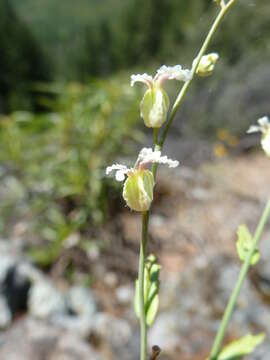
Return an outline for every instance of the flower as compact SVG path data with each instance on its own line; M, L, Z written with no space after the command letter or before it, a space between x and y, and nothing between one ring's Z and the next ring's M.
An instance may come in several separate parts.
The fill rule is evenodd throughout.
M154 163L165 164L172 168L179 165L179 161L170 159L166 156L161 156L161 151L154 151L150 148L143 148L140 152L133 168L129 168L124 165L118 164L107 167L106 171L106 175L108 175L113 171L115 171L115 177L117 181L125 181L123 189L123 196L130 209L141 212L149 210L153 199L154 178L152 172L147 169L149 165Z
M211 53L203 56L202 57L196 70L196 73L200 76L205 77L211 75L214 69L216 63L219 57L220 56L216 53ZM193 65L196 60L196 58L193 63Z
M137 82L141 82L147 85L148 89L145 93L140 106L140 112L146 126L152 128L157 128L161 127L166 120L167 115L169 107L169 99L167 94L162 87L165 81L175 79L181 81L189 81L192 76L191 70L183 69L180 65L172 66L172 67L163 65L157 72L154 78L146 73L142 74L132 75L131 78L131 87Z
M248 129L247 133L261 132L262 134L261 143L262 147L266 154L266 155L270 157L270 122L268 117L266 116L265 116L257 120L259 125L253 125Z

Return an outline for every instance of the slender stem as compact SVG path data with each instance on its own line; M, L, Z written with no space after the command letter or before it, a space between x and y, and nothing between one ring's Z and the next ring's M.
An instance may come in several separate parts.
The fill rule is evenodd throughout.
M147 239L149 212L143 212L142 215L142 231L140 251L139 264L139 288L140 310L140 319L141 341L141 345L140 360L146 360L147 352L147 329L145 311L144 288L144 270L146 254Z
M226 5L222 7L211 28L194 62L192 68L192 75L191 80L185 82L179 93L173 106L170 115L166 124L163 132L161 136L160 147L162 148L167 135L168 131L179 108L182 103L187 92L191 84L195 74L198 66L202 57L205 53L218 27L223 19L225 15L231 7L235 2L237 0L230 0Z
M154 128L153 131L153 136L154 150L156 151L160 151L161 149L161 148L158 141L158 134L159 128ZM156 179L157 167L157 163L154 163L152 167L152 171L153 173L154 179Z
M262 235L263 230L267 220L270 214L270 199L265 208L258 225L254 236L252 245L245 260L243 264L236 284L227 306L220 326L213 345L210 356L210 360L217 360L218 354L219 354L226 330L237 300L239 294L247 273L250 266L250 262L255 250L256 250L258 243Z
M231 0L223 7L222 7L208 34L194 63L192 69L192 77L190 81L186 82L180 91L175 102L173 106L168 120L159 142L158 141L158 129L154 129L154 150L162 150L162 148L164 143L169 129L177 111L182 103L183 100L190 86L195 73L200 61L206 50L213 36L221 21L229 9L233 4L237 0ZM144 302L144 266L146 253L147 237L148 230L149 216L150 212L148 211L142 214L142 237L140 250L139 269L139 285L140 307L140 316L141 338L141 355L140 360L146 360L147 346L147 328L145 315ZM157 169L157 165L158 164L154 163L152 169L153 175L155 179L156 177Z

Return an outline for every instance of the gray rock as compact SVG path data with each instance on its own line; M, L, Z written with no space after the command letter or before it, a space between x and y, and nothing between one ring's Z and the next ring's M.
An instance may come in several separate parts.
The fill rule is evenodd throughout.
M23 318L23 319L16 321L12 327L5 332L0 334L0 359L17 360L73 360L104 360L87 342L81 339L75 331L71 332L63 331L62 327L53 326L49 323L28 317Z
M29 313L35 317L43 319L50 318L54 315L59 314L64 314L67 310L65 300L63 295L48 281L42 281L34 284L31 288L29 294L28 305Z
M67 333L62 336L59 340L57 344L55 349L48 359L49 360L103 360L103 358L87 343L82 340L73 333Z
M0 296L0 329L3 329L7 327L11 324L12 316L11 312L7 304L6 299L2 296Z
M0 359L19 360L38 360L45 359L47 355L51 352L56 342L57 336L62 333L55 330L44 323L28 318L23 318L23 319L16 321L13 326L8 329L7 331L1 334Z
M116 289L115 296L116 294L116 298L120 304L127 305L125 304L130 304L133 302L134 294L134 289L129 285L122 285L124 286L120 286Z
M96 303L94 297L92 293L88 288L81 286L73 286L69 291L67 295L67 303L69 310L70 310L74 313L81 316L91 317L96 311Z
M51 323L55 326L62 328L65 330L71 331L77 334L82 338L86 338L86 339L90 336L91 332L93 329L93 317L81 316L77 316L62 314L56 314L58 315L54 315L51 319Z
M93 330L95 334L103 339L110 344L115 348L121 347L126 345L130 340L132 335L132 331L131 327L128 322L123 319L120 319L106 313L97 313L94 319L94 325Z
M174 352L179 346L180 337L180 333L181 329L180 328L179 313L180 312L176 313L172 311L168 313L163 313L158 316L153 326L150 328L148 336L149 342L149 346L158 345L164 352L169 353Z

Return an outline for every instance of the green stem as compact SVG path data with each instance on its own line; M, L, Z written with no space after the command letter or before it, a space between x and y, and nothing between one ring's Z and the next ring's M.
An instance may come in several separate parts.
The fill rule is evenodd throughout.
M231 317L233 311L236 304L237 299L246 276L249 268L251 259L258 245L258 243L262 235L263 230L267 220L270 214L270 199L265 208L258 225L254 236L252 245L245 260L243 264L236 284L227 306L220 326L213 345L210 355L210 360L217 360L229 321Z
M161 148L158 141L158 134L159 128L154 128L153 130L153 134L154 150L156 151L160 151L161 149ZM154 163L152 167L152 171L153 173L154 179L156 179L157 167L157 163Z
M157 151L162 150L168 131L177 112L190 86L195 74L200 61L206 50L213 36L221 21L229 9L233 4L237 0L231 0L223 7L222 7L207 36L192 67L192 77L190 81L186 82L180 91L174 104L164 130L161 136L160 142L158 139L158 129L154 129L154 149ZM146 360L147 346L147 328L145 315L144 302L144 267L146 252L147 238L149 218L149 211L142 214L142 237L140 250L139 269L139 285L140 307L140 316L141 338L141 355L140 360ZM157 169L157 165L155 162L152 167L153 176L156 178Z
M148 228L149 216L149 212L143 212L142 215L142 231L140 251L139 264L139 295L140 303L139 301L140 307L140 327L141 341L141 345L140 360L146 360L147 352L147 330L145 310L144 289L144 271L146 255L147 239Z
M179 93L173 106L170 115L166 124L163 132L161 136L160 144L161 150L165 140L169 129L178 110L181 105L188 90L196 73L196 71L202 57L205 53L208 47L211 40L222 20L228 11L235 2L237 0L230 0L226 5L222 7L211 28L194 62L192 68L192 75L191 80L185 82Z

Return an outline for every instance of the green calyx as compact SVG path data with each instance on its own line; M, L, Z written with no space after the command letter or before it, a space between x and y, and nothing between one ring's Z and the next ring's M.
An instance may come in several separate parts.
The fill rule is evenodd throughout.
M167 93L163 89L158 86L154 86L153 88L147 90L141 102L141 106L140 108L141 112L141 116L143 119L146 126L150 128L157 128L161 127L166 120L169 107L169 99Z
M126 202L130 209L140 212L148 211L151 205L153 199L153 195L154 179L152 172L148 170L142 170L138 169L128 176L128 177L124 184L123 192L123 196Z

